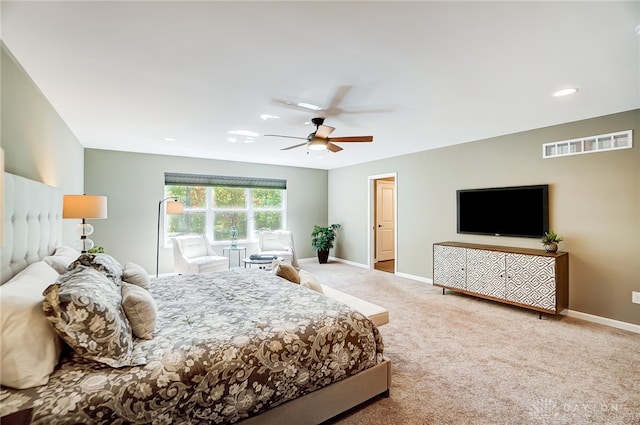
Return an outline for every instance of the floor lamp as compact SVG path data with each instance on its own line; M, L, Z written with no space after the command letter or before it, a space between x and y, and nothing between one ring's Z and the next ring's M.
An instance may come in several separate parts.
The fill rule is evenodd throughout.
M94 242L86 237L93 233L94 229L91 224L86 223L86 219L107 219L107 196L102 196L88 195L63 195L63 219L82 219L82 222L76 226L80 239L76 245L81 251L81 253L86 253L94 246Z
M171 200L174 202L168 202L166 210L167 210L167 214L178 215L183 214L184 208L184 203L178 201L178 197L167 197L158 202L158 208L157 231L156 254L156 277L160 276L159 275L159 258L160 236L160 224L162 204L167 200Z

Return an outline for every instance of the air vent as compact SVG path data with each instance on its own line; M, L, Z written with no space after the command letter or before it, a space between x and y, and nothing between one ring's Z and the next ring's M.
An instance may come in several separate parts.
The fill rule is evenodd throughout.
M625 131L575 139L555 142L543 144L543 158L551 158L565 156L624 149L632 148L632 130Z

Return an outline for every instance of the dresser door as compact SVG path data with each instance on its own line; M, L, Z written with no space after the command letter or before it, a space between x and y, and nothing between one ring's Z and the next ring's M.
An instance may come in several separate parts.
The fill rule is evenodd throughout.
M505 253L501 252L475 249L467 249L467 290L477 293L497 298L504 299L505 295Z
M465 248L438 245L434 245L434 272L433 283L453 288L465 289L466 261Z
M555 258L551 257L506 253L507 276L506 287L506 299L523 304L546 309L552 311L556 311L556 291L555 268Z

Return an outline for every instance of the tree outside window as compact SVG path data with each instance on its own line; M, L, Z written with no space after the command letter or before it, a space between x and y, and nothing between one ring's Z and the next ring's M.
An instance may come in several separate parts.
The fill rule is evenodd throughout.
M182 186L167 185L165 188L166 196L177 196L178 200L185 203L184 215L165 215L165 238L186 234L206 234L212 243L230 241L230 227L235 227L238 231L238 240L248 242L253 242L257 240L258 231L267 228L273 230L283 229L286 224L285 209L286 191L278 189L266 189L227 187Z

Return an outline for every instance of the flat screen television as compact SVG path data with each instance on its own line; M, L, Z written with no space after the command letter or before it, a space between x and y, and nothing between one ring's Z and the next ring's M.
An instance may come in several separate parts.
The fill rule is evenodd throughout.
M527 186L457 190L457 232L464 234L474 234L536 238L541 238L549 229L548 185L533 185Z

